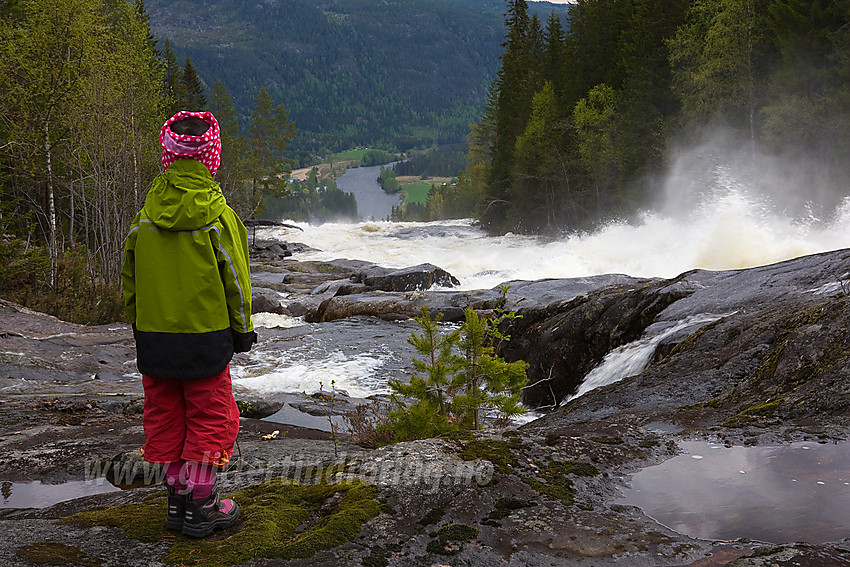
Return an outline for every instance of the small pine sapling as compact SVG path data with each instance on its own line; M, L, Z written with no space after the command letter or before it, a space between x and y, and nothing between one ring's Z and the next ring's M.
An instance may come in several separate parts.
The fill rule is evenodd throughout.
M426 307L422 307L420 314L415 320L423 332L419 334L413 333L409 336L408 341L424 359L413 358L414 367L421 375L412 375L409 385L396 380L390 380L390 386L393 391L392 398L398 409L390 414L396 425L397 437L406 439L435 436L453 429L450 420L451 409L450 404L453 393L451 389L452 375L456 369L456 358L453 351L459 340L459 329L449 333L441 333L438 326L443 314L432 319ZM418 400L408 407L404 399Z
M482 318L473 310L468 308L465 311L466 321L461 330L460 346L462 354L457 362L461 367L454 380L454 387L462 393L455 396L453 403L460 414L462 423L475 430L481 429L481 415L483 411L492 410L499 412L500 418L506 420L526 411L519 401L522 387L527 383L526 371L528 365L525 361L507 362L495 354L492 342L494 335L506 341L505 335L494 333L496 319Z

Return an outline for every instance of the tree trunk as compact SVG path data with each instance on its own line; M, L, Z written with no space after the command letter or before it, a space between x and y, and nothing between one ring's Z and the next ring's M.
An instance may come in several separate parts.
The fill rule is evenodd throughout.
M56 286L56 275L58 264L58 256L56 232L56 214L55 193L52 172L52 160L50 142L50 123L49 118L45 121L43 129L47 179L46 184L48 215L48 248L51 264L50 274L51 286Z

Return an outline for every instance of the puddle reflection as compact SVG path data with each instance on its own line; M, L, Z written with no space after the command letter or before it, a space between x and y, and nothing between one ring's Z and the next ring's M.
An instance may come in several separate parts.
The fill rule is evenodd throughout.
M43 484L39 481L27 483L0 482L0 493L2 497L0 508L44 508L65 501L80 497L103 493L119 491L121 489L112 485L104 477L93 480L83 481L72 481L59 484Z
M732 540L743 538L772 543L798 542L821 543L839 541L850 535L850 444L797 443L783 446L755 447L728 447L702 442L684 442L679 445L686 452L657 466L646 468L635 475L621 503L638 506L650 517L676 531L693 537L714 540Z

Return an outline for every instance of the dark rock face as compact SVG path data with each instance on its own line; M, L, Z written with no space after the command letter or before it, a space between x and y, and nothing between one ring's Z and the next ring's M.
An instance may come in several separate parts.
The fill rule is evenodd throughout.
M521 317L513 321L510 331L511 341L501 344L500 353L508 360L524 360L529 363L528 377L530 385L524 392L524 402L531 407L554 406L568 394L573 393L582 379L612 349L639 338L643 332L666 307L682 297L684 292L659 290L649 280L595 291L568 301L560 302L541 308L522 309L518 312Z
M351 277L352 282L364 284L367 289L393 292L418 291L427 290L434 286L453 287L460 285L459 281L453 276L444 270L434 265L425 263L416 266L400 269L391 269L378 266L373 266L365 270L355 272Z
M284 309L281 304L279 293L270 289L258 287L252 288L252 310L256 313L264 312L280 314L284 314Z
M850 334L850 298L843 292L836 275L850 272L850 251L844 250L747 270L722 272L692 271L672 280L650 282L631 288L604 288L567 303L522 311L512 330L513 340L501 349L508 359L524 356L531 363L526 401L543 405L562 400L606 350L637 338L651 324L671 323L699 313L715 313L719 319L663 345L655 354L654 364L642 372L572 401L543 420L596 419L636 412L670 412L698 404L719 414L714 418L729 425L846 416L850 403Z

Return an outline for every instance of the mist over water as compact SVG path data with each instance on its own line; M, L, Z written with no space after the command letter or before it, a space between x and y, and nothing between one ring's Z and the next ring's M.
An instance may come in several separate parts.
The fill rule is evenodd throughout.
M754 169L752 159L740 152L732 154L740 159L724 159L714 146L681 155L663 186L664 198L654 207L637 215L629 222L611 222L592 232L565 234L555 239L513 234L489 236L469 219L421 223L365 222L350 224L299 225L304 229L262 228L258 237L305 243L317 251L295 254L294 260L358 259L397 269L428 262L447 270L461 281L461 289L489 289L507 281L578 277L614 273L640 277L673 277L692 269L725 270L755 267L814 253L850 247L850 199L818 192L815 176L764 160ZM409 329L364 329L363 322L353 321L346 334L328 339L328 344L338 345L344 336L368 338L345 349L293 349L267 342L253 352L253 364L234 368L237 385L266 393L318 390L318 381L335 379L337 386L359 396L387 391L387 379L403 376L410 354L400 352ZM645 353L657 338L653 335L626 347L613 362L628 361L626 369L599 368L603 384L640 371ZM313 345L319 340L301 319L261 314L254 319L257 326L301 329L304 345ZM386 346L382 337L397 333L403 339Z
M612 222L591 233L573 233L554 239L512 234L489 237L469 219L423 223L368 222L352 224L303 225L304 232L290 229L270 229L263 236L307 244L321 251L295 256L301 260L326 260L340 258L367 260L389 267L405 267L429 261L460 278L462 289L490 288L513 279L567 278L618 272L637 277L673 277L693 268L719 270L747 268L850 246L850 199L846 197L832 210L804 199L801 192L793 196L797 205L789 208L789 194L770 194L771 185L750 183L734 166L710 165L698 184L678 170L667 184L668 199L656 209L642 212L632 222Z

